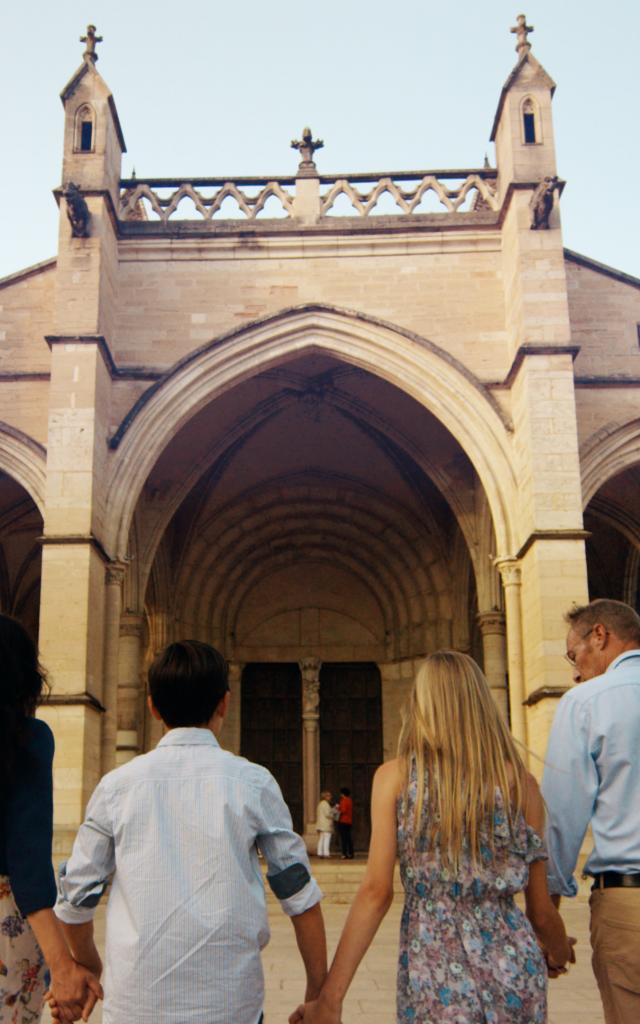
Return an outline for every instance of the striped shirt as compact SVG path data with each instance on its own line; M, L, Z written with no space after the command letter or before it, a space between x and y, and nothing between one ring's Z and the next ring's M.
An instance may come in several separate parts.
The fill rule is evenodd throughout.
M154 750L105 775L93 794L68 863L60 869L60 894L55 909L59 919L71 924L89 921L109 880L103 1024L256 1024L261 1014L264 988L260 951L270 939L263 886L258 857L258 847L266 859L268 881L289 916L303 913L322 899L301 839L293 832L291 818L277 783L266 769L221 749L210 729L180 727L169 731Z

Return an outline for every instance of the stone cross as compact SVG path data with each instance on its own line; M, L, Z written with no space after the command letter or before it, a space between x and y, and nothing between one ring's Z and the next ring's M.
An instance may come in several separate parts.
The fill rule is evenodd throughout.
M91 60L94 64L98 59L98 55L96 51L96 44L103 41L103 36L96 36L96 27L91 24L87 26L87 32L86 36L80 38L80 42L86 43L86 48L83 54L83 58Z
M312 134L310 127L304 127L301 140L291 140L291 147L299 151L301 159L300 166L311 167L315 168L313 157L316 150L323 148L324 144L322 140L318 139L314 140Z
M528 34L534 31L534 27L526 25L526 15L520 14L517 18L517 24L509 30L510 32L516 34L517 38L516 52L521 56L525 53L531 50L531 45L528 41Z

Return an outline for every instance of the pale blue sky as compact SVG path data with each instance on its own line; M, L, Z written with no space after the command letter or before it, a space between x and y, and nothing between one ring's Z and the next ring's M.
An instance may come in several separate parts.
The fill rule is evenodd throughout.
M288 145L307 123L326 143L316 160L322 173L481 166L486 151L494 162L489 136L501 86L517 59L510 29L521 9L511 0L476 0L381 2L279 0L275 3L147 0L36 0L7 3L0 10L0 76L2 157L0 161L0 277L56 254L57 210L50 190L60 183L63 116L59 92L82 61L79 37L91 20L103 36L98 67L113 92L128 148L122 167L127 176L134 165L138 176L225 176L293 173L298 158ZM525 7L534 53L557 84L554 118L559 173L568 183L561 202L565 246L640 277L640 204L637 190L640 150L638 125L640 10L637 0L537 0Z

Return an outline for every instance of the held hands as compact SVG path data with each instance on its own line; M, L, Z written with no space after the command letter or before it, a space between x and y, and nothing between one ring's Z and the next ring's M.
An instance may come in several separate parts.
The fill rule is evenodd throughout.
M576 961L575 953L576 937L567 937L566 947L561 956L557 956L557 950L553 954L549 951L544 949L544 954L547 966L549 978L553 979L568 972L568 964L574 964Z
M45 997L48 1001L52 1018L65 1024L80 1020L87 1021L98 1000L103 998L103 991L97 976L84 965L72 961L68 964L51 970L51 985ZM102 966L98 957L96 968L100 973Z
M289 1024L329 1024L341 1024L341 1010L337 1008L331 1009L324 1005L319 1001L307 1002L299 1006L289 1017Z

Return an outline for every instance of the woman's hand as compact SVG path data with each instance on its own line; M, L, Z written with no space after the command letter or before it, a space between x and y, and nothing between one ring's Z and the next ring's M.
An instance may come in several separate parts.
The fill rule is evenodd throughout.
M568 969L567 964L572 964L576 962L575 952L576 938L568 936L564 944L562 949L544 950L548 973L550 978L556 978L562 974L567 973Z
M289 1024L331 1024L340 1024L341 1020L341 1007L337 1004L333 1006L329 1006L320 998L319 1000L302 1004L289 1016Z
M51 982L47 997L53 1019L63 1022L87 1021L98 999L103 999L103 990L97 978L88 968L70 959L57 966L51 966Z

